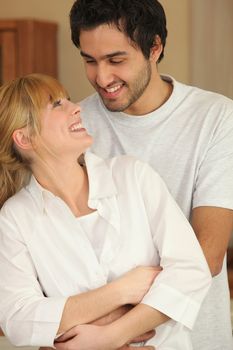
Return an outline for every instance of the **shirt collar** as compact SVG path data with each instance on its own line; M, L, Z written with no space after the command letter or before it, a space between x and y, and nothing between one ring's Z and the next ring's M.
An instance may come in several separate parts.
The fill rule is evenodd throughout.
M46 201L52 198L55 198L55 195L51 192L42 187L33 175L31 175L31 178L28 185L26 186L26 190L28 190L36 202L39 207L40 207L41 211L44 211L45 209Z
M95 199L99 199L113 196L117 194L117 190L113 180L113 178L111 170L107 163L107 160L104 160L93 153L89 151L85 153L85 162L87 169L89 181L89 199L91 200Z
M88 203L92 204L91 207L96 207L96 200L102 199L108 197L108 198L117 195L117 190L113 180L112 173L106 161L92 153L89 151L85 153L85 163L87 170L89 181L89 198ZM47 200L57 197L51 192L41 186L33 175L32 175L28 185L26 186L26 190L28 190L36 201L40 208L44 212Z

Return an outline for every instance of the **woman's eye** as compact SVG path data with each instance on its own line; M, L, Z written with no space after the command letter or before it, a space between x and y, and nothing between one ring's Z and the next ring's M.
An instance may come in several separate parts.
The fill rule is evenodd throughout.
M61 106L61 100L57 100L53 102L53 108L57 108L55 107Z

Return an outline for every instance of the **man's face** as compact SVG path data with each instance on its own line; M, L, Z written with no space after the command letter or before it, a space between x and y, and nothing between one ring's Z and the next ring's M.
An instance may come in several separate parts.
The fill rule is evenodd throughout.
M80 42L81 54L84 60L86 72L88 78L90 82L102 98L103 102L108 109L112 111L123 111L130 114L134 114L136 109L136 105L143 103L143 97L146 93L149 84L151 80L151 65L150 61L145 59L140 49L132 45L130 41L123 32L119 31L115 26L111 26L104 24L90 30L82 30L80 36Z

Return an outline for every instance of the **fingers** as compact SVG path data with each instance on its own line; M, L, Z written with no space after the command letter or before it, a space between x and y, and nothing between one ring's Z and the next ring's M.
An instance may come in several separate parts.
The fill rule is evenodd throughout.
M152 336L153 338L155 334L155 330L150 330L152 331L149 331L146 333L137 337L130 342L133 343L134 343L146 341L152 338Z
M161 271L164 269L159 265L155 266L152 268L157 271Z
M144 346L140 347L128 346L128 350L155 350L155 347L151 346ZM125 348L124 350L126 350Z
M119 349L117 350L155 350L155 347L151 346L147 345L149 346L144 345L146 346L135 346L126 344L126 345L123 346Z
M62 335L55 339L55 343L64 342L68 341L69 340L78 334L77 327L74 327L72 328L66 332L62 334Z
M55 343L54 345L57 350L63 350L67 349L67 344L65 343Z

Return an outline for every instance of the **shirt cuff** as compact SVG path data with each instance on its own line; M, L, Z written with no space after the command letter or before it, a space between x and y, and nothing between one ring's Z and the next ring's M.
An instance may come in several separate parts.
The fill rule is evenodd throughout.
M56 337L57 333L60 323L62 315L67 298L61 297L52 297L50 298L46 298L41 302L37 308L35 315L33 328L33 332L31 340L32 346L54 346L54 340Z
M186 295L164 284L160 284L156 286L152 285L148 293L144 297L141 302L161 312L190 329L192 329L194 325L196 319L201 305Z

